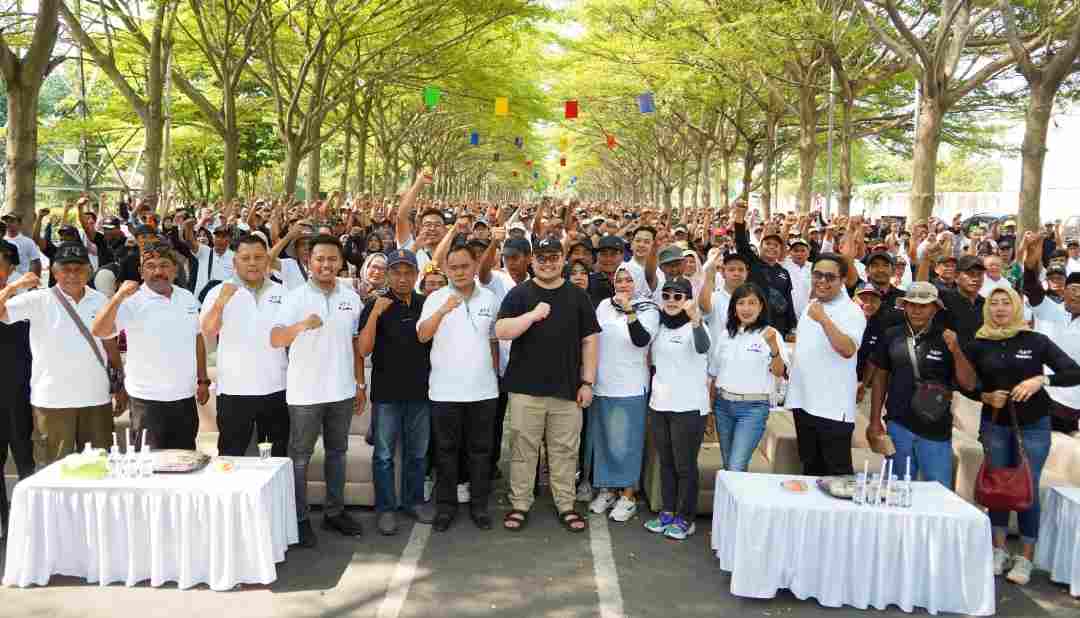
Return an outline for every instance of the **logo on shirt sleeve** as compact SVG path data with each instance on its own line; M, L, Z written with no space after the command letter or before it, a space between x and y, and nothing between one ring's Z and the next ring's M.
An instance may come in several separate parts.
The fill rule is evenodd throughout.
M354 306L349 302L341 302L337 308L340 311L352 311Z

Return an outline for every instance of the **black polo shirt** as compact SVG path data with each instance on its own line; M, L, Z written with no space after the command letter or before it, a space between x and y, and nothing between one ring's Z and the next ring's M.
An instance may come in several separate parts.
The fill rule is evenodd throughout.
M871 358L873 365L889 374L889 384L886 403L886 420L899 423L914 433L929 440L942 441L950 439L952 430L952 417L951 412L935 423L927 423L912 413L911 404L916 385L907 343L910 332L909 326L905 323L887 329L879 340ZM931 324L929 330L915 337L915 351L922 380L953 387L955 371L955 360L944 341L941 327Z
M947 290L939 294L946 310L939 313L935 320L935 326L947 328L956 332L960 343L965 344L973 340L976 333L983 323L983 307L986 300L981 296L977 296L974 302L970 301L957 290Z
M867 323L860 346L857 353L857 378L859 382L863 382L865 386L870 387L866 382L867 377L866 372L867 365L871 358L885 329L883 321L875 319L881 313L880 309Z
M598 307L603 300L610 298L614 296L614 291L613 284L610 277L606 274L601 272L591 272L589 275L589 284L588 293L594 307Z
M413 292L411 302L407 304L393 296L393 292L388 292L388 296L393 298L393 304L378 318L372 355L371 398L372 403L386 403L398 401L422 401L428 398L428 378L431 370L430 359L430 343L420 343L417 336L417 325L426 296ZM365 326L375 306L374 301L366 304L359 321L361 330Z
M868 323L868 329L872 322L879 322L877 329L879 334L891 327L905 323L905 316L902 301L905 295L905 291L890 284L889 289L881 294L882 301L880 309ZM854 298L857 289L864 283L862 279L858 279L855 286L848 288L848 294Z
M750 243L745 223L736 223L734 227L737 252L750 263L748 280L758 285L767 294L770 313L770 324L785 336L795 330L798 318L795 314L792 294L793 286L789 272L779 263L769 264L755 253Z

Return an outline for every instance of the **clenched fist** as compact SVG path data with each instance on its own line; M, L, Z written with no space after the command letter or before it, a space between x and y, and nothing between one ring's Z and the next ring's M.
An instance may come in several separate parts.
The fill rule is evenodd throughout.
M323 324L321 317L316 314L311 314L306 318L302 322L306 330L314 330L320 328Z
M531 318L533 322L538 322L548 317L550 313L550 304L543 302L539 302L530 313Z
M444 316L447 315L462 304L462 300L460 296L456 294L451 294L447 299L443 306L440 310Z
M137 282L129 280L123 283L117 291L116 295L123 299L129 298L137 292L140 286L141 285Z

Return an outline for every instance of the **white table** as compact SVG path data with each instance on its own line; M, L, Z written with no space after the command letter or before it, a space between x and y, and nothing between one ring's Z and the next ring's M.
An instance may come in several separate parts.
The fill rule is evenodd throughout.
M290 459L229 458L236 464L232 473L215 472L208 467L193 474L159 474L148 478L87 481L61 479L59 461L18 484L13 491L3 584L9 586L46 585L53 574L75 576L103 586L115 581L131 586L147 579L155 587L174 580L182 590L206 582L213 590L228 590L241 583L267 584L276 580L276 563L284 560L287 546L298 541L293 473Z
M1041 504L1041 517L1038 541L1036 545L1035 563L1038 568L1048 571L1052 581L1069 585L1071 596L1080 597L1080 488L1072 487L1052 487L1046 492Z
M940 611L976 615L992 615L995 611L990 518L937 483L913 483L913 508L864 507L828 496L816 487L816 478L721 471L717 474L713 513L712 546L723 570L731 572L731 593L743 597L773 598L781 587L789 589L799 600L814 596L822 606L884 609L891 603L910 613L915 606L926 608L932 615ZM810 485L806 494L795 494L780 488L781 481L798 478Z

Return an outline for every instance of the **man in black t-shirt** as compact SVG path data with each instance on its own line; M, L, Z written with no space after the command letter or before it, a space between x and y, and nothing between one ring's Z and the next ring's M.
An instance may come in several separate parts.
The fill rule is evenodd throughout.
M551 489L562 525L571 532L582 532L587 526L585 520L574 511L575 487L583 408L590 406L597 361L597 334L600 330L592 304L584 291L574 286L562 276L564 261L561 242L553 236L536 242L533 253L533 278L513 288L503 301L495 328L498 339L513 341L510 358L504 379L504 388L510 393L511 429L510 501L513 509L505 518L504 527L516 531L523 527L534 500L533 489L541 440L546 440Z
M961 349L956 332L941 329L933 318L942 307L937 288L928 282L913 282L902 301L907 322L887 329L878 341L870 359L873 382L867 439L873 444L872 436L887 432L896 448L894 470L906 470L909 458L913 479L917 479L920 470L925 480L938 482L951 490L953 481L953 453L951 443L952 427L951 396L943 396L945 404L937 415L928 410L917 411L913 408L916 392L921 381L949 389L956 387L970 391L975 385L975 371ZM887 428L883 428L881 413L883 404L886 409ZM918 377L913 369L912 356L918 364Z

